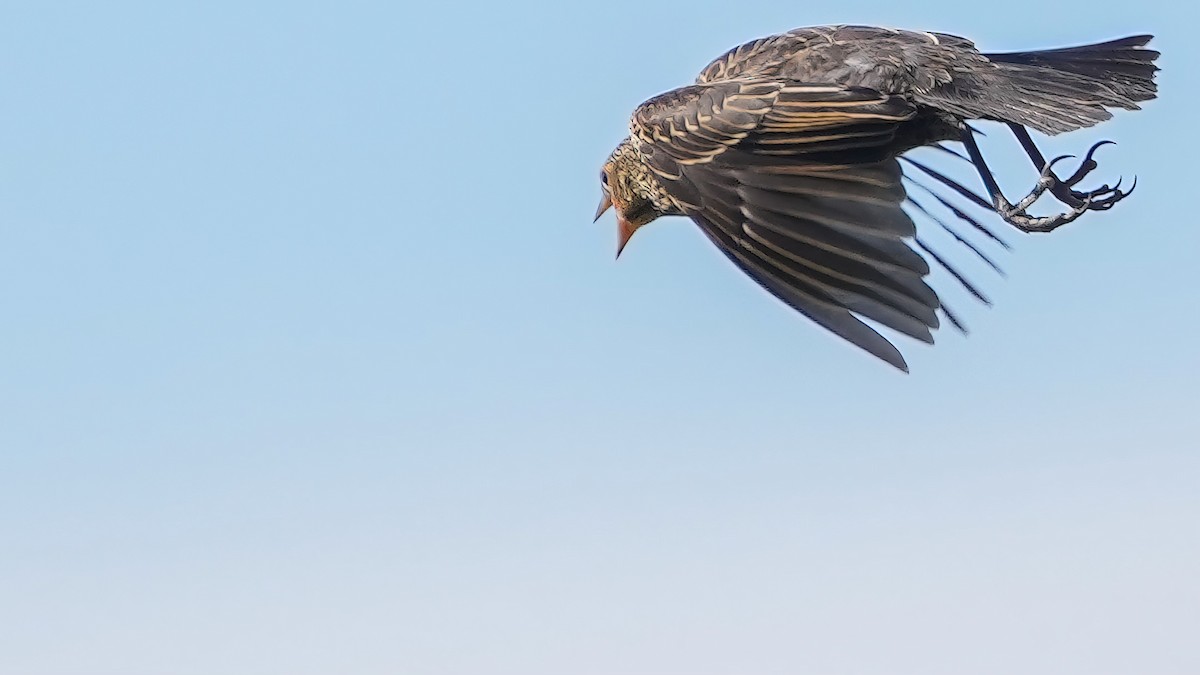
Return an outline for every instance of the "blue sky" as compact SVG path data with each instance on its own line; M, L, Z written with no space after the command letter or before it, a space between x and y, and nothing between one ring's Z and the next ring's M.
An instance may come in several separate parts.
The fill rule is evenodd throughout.
M997 11L966 3L762 3L616 2L551 9L520 0L509 3L9 3L0 32L0 81L6 94L0 144L0 658L0 672L93 674L408 673L427 675L1193 673L1200 669L1200 412L1194 164L1199 52L1187 10L1156 4L1010 2ZM905 377L831 337L770 298L738 273L684 219L665 220L643 230L617 262L612 216L592 225L600 166L639 101L689 81L707 61L735 43L795 27L839 21L962 33L988 51L1061 46L1152 31L1162 52L1161 99L1097 128L1046 141L1047 155L1080 151L1109 136L1097 180L1138 174L1135 197L1046 237L1008 233L1007 279L982 274L992 309L957 300L973 334L940 333L936 348L901 342L914 373ZM997 128L984 147L1012 195L1033 180L1018 147Z

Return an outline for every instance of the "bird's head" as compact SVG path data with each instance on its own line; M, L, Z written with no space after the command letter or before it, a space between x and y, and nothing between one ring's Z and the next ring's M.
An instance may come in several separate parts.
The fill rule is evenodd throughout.
M601 173L603 196L595 215L596 221L611 207L615 208L618 224L618 257L636 230L663 215L670 215L673 210L665 203L667 199L660 185L642 159L640 153L628 137L618 145L603 166Z

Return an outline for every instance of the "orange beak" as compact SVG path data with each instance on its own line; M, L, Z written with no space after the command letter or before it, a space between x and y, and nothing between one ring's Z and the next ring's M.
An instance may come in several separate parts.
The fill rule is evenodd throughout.
M616 257L618 258L635 231L636 229L618 212L617 216L618 228L618 243ZM613 204L609 195L605 192L595 214L594 222L598 220Z
M623 250L635 232L636 228L629 223L626 219L618 215L618 241L616 257L619 258Z

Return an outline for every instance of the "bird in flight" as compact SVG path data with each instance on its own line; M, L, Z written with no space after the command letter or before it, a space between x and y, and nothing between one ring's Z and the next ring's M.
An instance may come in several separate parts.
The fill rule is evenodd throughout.
M1050 232L1090 211L1107 210L1130 194L1117 184L1086 191L1074 189L1096 166L1096 143L1073 174L1061 179L1053 168L1063 157L1047 162L1028 131L1052 135L1092 126L1112 117L1111 109L1135 110L1156 96L1157 51L1145 48L1153 36L1143 35L1083 46L1027 52L982 53L967 39L946 34L856 26L805 27L731 48L704 68L694 83L650 98L632 112L629 134L609 156L601 171L603 196L595 220L614 207L618 224L618 257L636 230L662 216L686 215L742 271L776 297L831 332L907 373L908 366L897 348L861 319L867 319L931 345L940 312L962 331L964 326L926 281L932 258L980 300L987 301L963 275L919 239L906 205L933 219L993 267L986 255L909 194L902 182L904 165L1025 232ZM1034 189L1014 203L1003 195L977 144L972 119L1006 123L1040 175ZM968 159L979 174L987 198L905 153L928 145ZM982 223L939 193L917 183L960 220L997 240ZM1032 216L1026 209L1047 193L1066 208L1050 216ZM943 145L960 141L966 155Z

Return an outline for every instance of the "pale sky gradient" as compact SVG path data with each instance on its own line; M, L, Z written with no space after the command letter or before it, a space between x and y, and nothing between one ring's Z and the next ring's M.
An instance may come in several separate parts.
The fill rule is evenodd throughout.
M0 672L27 675L796 675L1192 675L1200 671L1200 388L1196 111L1200 109L1200 51L1193 10L1165 2L840 3L625 1L564 6L513 3L213 2L8 2L0 22L0 512ZM1101 152L1097 182L1138 174L1139 192L1110 212L1092 214L1049 237L1006 232L1008 279L979 275L996 306L974 306L951 293L973 330L967 339L943 330L936 348L901 342L914 373L906 377L828 335L756 288L680 218L641 231L617 263L612 215L592 225L600 167L638 101L689 81L707 61L735 43L790 28L839 21L962 33L989 51L1062 46L1152 31L1162 52L1161 99L1098 128L1044 142L1048 155L1082 151L1100 137L1120 141ZM984 147L1013 196L1034 179L1016 143L994 125Z

